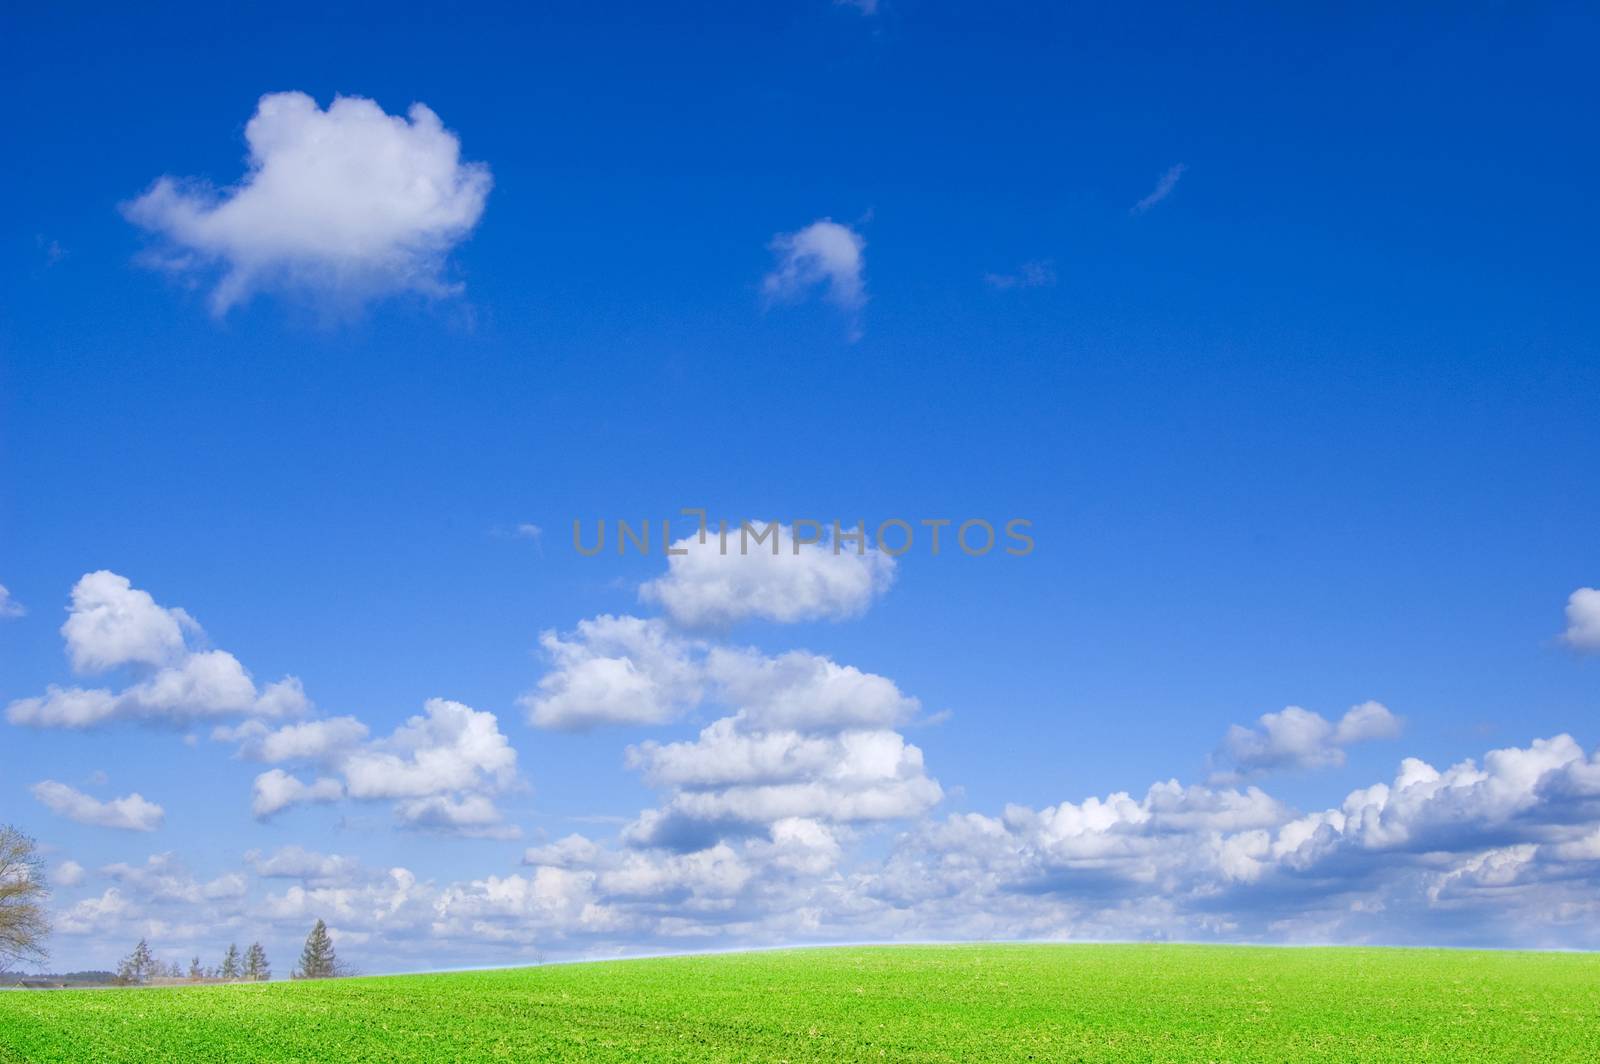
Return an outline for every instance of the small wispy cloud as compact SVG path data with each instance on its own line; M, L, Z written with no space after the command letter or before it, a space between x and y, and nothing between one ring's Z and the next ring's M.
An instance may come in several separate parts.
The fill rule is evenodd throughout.
M0 619L13 618L23 616L26 612L25 607L12 597L4 585L0 585Z
M42 254L47 267L54 266L64 259L68 254L64 247L56 240L47 238L42 235L36 235L36 244Z
M984 274L984 280L990 287L1000 290L1006 290L1016 288L1029 288L1052 287L1056 284L1057 278L1051 262L1047 260L1036 260L1021 264L1015 273L1006 274L988 273Z
M775 258L774 269L763 278L762 291L767 303L799 301L819 289L824 298L851 315L851 340L858 339L860 335L858 314L867 301L864 278L864 240L854 229L825 217L795 232L777 234L768 245Z
M1187 168L1185 164L1179 163L1170 168L1161 176L1153 190L1130 209L1130 214L1136 215L1144 213L1168 198L1173 192Z
M509 525L496 525L490 528L488 533L492 538L500 540L526 540L532 542L542 557L543 553L542 546L543 527L530 522L523 522Z
M164 818L164 808L135 793L105 801L101 801L54 780L44 780L30 788L35 799L59 816L86 825L145 832L153 831L160 827Z
M835 5L854 8L863 15L868 16L875 14L878 9L878 0L835 0Z

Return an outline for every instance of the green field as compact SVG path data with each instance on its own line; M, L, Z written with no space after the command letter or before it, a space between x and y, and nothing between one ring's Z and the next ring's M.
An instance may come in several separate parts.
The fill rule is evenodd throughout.
M209 987L0 993L0 1061L182 1062L215 1061L859 1061L1478 1061L1600 1061L1600 955L1364 949L1288 949L1139 945L983 945L979 946L845 948L623 961L453 974Z

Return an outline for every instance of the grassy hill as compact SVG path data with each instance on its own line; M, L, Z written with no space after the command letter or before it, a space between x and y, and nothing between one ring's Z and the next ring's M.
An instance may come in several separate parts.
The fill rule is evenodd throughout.
M0 1061L184 1062L213 1061L858 1061L1329 1061L1600 1060L1600 955L1367 949L1285 949L1144 945L975 945L823 949L581 964L498 971L331 981L159 989L0 992Z

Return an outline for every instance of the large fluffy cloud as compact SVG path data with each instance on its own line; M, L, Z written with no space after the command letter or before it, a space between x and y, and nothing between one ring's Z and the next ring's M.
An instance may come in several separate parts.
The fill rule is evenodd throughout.
M10 723L38 727L85 728L120 720L183 723L201 719L239 716L273 719L297 716L310 709L299 680L291 676L259 688L240 662L227 651L197 648L194 644L205 637L198 624L184 610L159 606L148 592L133 587L127 578L105 570L84 575L73 588L69 617L60 628L74 669L81 673L131 667L144 678L122 689L49 686L45 695L13 701L6 710Z
M702 683L698 644L677 637L662 621L604 615L578 623L576 631L564 638L550 630L541 635L541 644L553 666L534 690L520 698L531 722L540 727L571 731L609 724L658 724L671 719L700 699Z
M336 97L325 111L303 92L264 95L245 129L249 167L238 185L222 191L164 176L124 209L129 219L164 238L171 246L164 263L177 269L220 267L223 274L212 295L212 307L219 314L263 287L288 287L345 300L359 300L399 290L438 294L452 290L442 275L446 255L479 221L492 182L486 165L461 162L458 140L428 107L413 103L406 117L386 114L374 101L356 97Z
M164 809L159 805L149 801L136 792L123 797L102 801L57 781L44 779L30 789L34 797L53 813L82 824L116 829L146 832L156 830L164 821Z
M1350 708L1338 722L1331 722L1314 712L1295 706L1262 715L1253 729L1234 724L1224 738L1216 759L1229 767L1218 772L1216 779L1223 780L1282 769L1314 769L1344 765L1346 747L1358 743L1398 736L1401 722L1383 704L1371 700Z
M762 619L784 623L821 619L834 620L857 616L890 587L895 569L894 558L873 548L858 552L853 544L842 540L810 542L821 534L814 532L798 537L790 525L754 530L767 538L756 544L742 529L731 532L725 549L719 534L694 535L672 544L685 553L669 556L667 574L642 586L640 593L645 601L659 604L676 623L693 628L723 628L745 619Z
M800 650L769 656L750 648L712 644L676 633L659 620L605 615L581 622L570 636L547 632L540 638L553 667L521 701L534 725L561 730L581 730L607 724L663 724L707 703L735 711L745 728L835 729L894 726L911 721L919 710L918 701L901 693L892 680Z
M104 570L83 575L72 590L69 617L60 628L74 669L80 673L96 672L130 663L157 666L169 665L185 656L185 632L198 632L198 625L183 609L160 607L148 592L133 587L126 577Z
M413 716L386 738L362 742L367 729L351 718L337 718L246 737L240 752L270 760L317 762L332 773L308 781L277 767L259 775L254 782L253 813L263 819L297 804L331 802L346 798L365 801L392 800L396 821L403 827L491 837L510 837L518 831L506 823L491 797L516 782L516 753L498 726L496 715L445 699L429 699L421 715Z

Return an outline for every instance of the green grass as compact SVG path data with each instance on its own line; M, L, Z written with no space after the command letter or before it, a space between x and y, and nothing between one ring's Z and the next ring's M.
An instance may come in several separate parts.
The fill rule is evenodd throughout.
M0 993L0 1061L182 1062L221 1061L1022 1061L1600 1061L1600 955L1364 949L1295 949L1122 945L983 945L825 949L626 961L456 974L367 978L332 982L154 989Z

